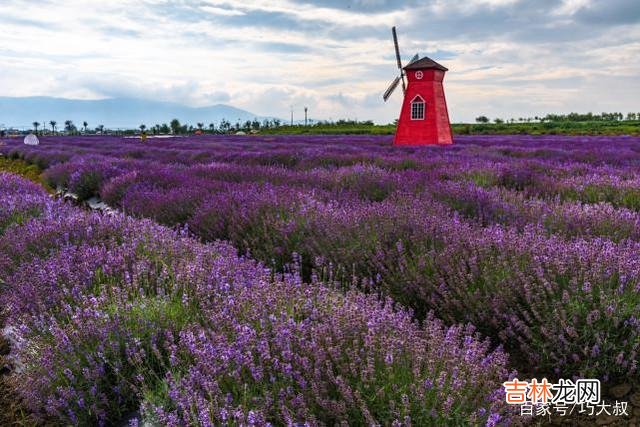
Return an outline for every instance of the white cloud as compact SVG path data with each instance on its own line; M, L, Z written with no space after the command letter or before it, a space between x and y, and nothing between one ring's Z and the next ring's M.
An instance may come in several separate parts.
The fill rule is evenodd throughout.
M129 96L153 98L199 106L223 102L263 115L288 117L291 104L300 111L306 104L315 118L355 117L385 122L395 119L401 101L398 93L385 105L380 96L396 73L389 27L398 24L403 54L447 52L443 63L451 69L445 82L453 120L471 120L481 113L507 117L537 112L599 110L605 106L617 106L616 110L637 109L638 86L628 79L640 72L640 25L625 23L623 32L615 24L593 28L577 22L575 17L593 5L587 0L564 0L545 11L533 3L515 0L433 1L411 6L377 0L353 0L351 8L281 0L258 0L248 1L214 0L171 2L163 0L95 2L84 0L57 2L5 1L0 4L0 96L44 95L86 98Z
M589 6L592 4L592 0L563 0L560 6L554 10L554 14L559 15L572 15L581 9Z
M210 13L214 15L227 16L241 16L245 14L245 13L239 10L225 8L210 6L205 6L201 8L201 9L206 12Z

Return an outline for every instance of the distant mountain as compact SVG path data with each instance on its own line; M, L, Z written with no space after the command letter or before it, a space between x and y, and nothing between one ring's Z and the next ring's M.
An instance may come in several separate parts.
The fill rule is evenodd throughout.
M250 112L227 105L219 104L206 107L190 107L175 103L129 98L117 98L101 100L78 100L48 97L0 97L0 126L22 128L31 128L34 121L39 122L49 128L49 121L56 120L58 129L63 129L65 120L72 120L79 129L86 120L92 130L101 124L108 128L136 128L142 123L148 127L169 122L176 117L183 124L188 123L195 127L198 122L204 123L206 128L212 122L218 125L223 118L232 123L255 119L262 120L266 117L258 116Z

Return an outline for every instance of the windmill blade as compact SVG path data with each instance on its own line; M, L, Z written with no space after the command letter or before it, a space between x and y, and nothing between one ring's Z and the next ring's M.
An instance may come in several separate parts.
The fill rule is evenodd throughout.
M399 50L398 39L397 37L396 26L392 27L392 32L395 50L397 62L397 65L400 70L402 70L401 58Z
M410 64L418 60L419 59L419 55L417 52L411 60L410 60L408 64Z
M399 84L401 79L400 77L396 77L385 92L384 91L383 97L383 101L384 99L385 103L395 90Z
M406 92L406 87L404 77L404 72L402 68L402 66L397 36L396 27L394 27L396 26L392 27L392 32L395 50L397 62L397 65L400 71L400 75L402 82L403 93L404 92Z

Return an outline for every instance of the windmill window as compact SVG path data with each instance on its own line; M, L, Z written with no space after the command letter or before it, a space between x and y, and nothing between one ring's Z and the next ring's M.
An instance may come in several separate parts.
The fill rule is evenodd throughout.
M425 102L423 98L418 95L411 102L411 120L424 120L425 116Z

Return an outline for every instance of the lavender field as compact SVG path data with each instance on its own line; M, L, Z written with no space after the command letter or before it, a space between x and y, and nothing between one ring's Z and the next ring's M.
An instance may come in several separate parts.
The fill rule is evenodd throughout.
M86 425L148 422L163 425L282 425L307 422L311 425L499 425L526 421L505 405L502 383L513 378L599 378L607 387L623 383L638 386L640 339L640 137L504 136L457 137L453 147L394 148L389 137L345 136L207 136L146 140L99 137L44 137L39 146L29 147L10 140L0 151L8 159L22 159L43 169L45 181L52 187L72 193L81 201L98 198L119 212L114 215L100 214L53 198L40 187L14 175L0 174L0 319L11 342L12 382L17 397L39 422Z

